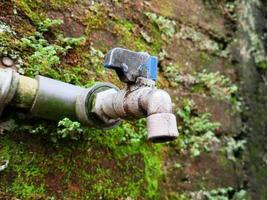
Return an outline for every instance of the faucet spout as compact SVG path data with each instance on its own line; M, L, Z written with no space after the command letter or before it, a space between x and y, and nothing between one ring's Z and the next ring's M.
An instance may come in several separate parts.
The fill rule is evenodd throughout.
M168 93L162 90L158 89L152 89L150 93L144 97L146 98L145 102L145 107L147 111L147 123L148 139L154 142L164 142L174 140L178 135L177 125L175 116L172 112L172 104L171 99Z

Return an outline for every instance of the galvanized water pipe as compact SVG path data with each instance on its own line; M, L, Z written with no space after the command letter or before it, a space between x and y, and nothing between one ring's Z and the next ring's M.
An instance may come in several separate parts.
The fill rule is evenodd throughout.
M0 108L2 109L9 104L13 106L26 109L36 116L46 119L55 120L60 120L66 117L74 120L81 121L84 125L91 126L107 127L112 126L121 121L119 119L111 120L107 123L104 123L94 118L95 116L87 117L91 114L91 110L94 96L100 91L112 88L116 88L115 86L109 83L98 83L90 88L84 88L63 82L42 76L37 75L35 79L20 75L12 69L8 68L4 69L0 69Z

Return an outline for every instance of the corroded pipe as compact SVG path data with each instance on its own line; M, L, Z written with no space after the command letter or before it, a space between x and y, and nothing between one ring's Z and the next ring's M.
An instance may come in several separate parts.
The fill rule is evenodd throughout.
M111 119L121 118L124 119L134 119L143 117L147 117L148 139L156 142L160 142L167 141L175 139L178 135L176 120L175 116L172 112L172 104L171 99L168 93L162 90L151 87L151 80L147 80L143 78L138 78L138 83L131 87L123 90L117 91L113 89L108 90L98 93L96 97L94 111L102 120L107 122ZM150 85L149 87L144 83L150 81Z
M35 79L34 79L24 76L18 74L15 76L18 76L18 83L14 98L12 99L11 104L15 105L16 107L25 108L27 109L31 107L34 101L35 97L37 93L38 85L38 81ZM12 72L15 73L17 72Z
M94 126L100 128L111 128L119 124L124 119L130 120L147 117L148 139L154 142L163 142L175 139L178 135L176 120L175 116L172 112L172 104L171 99L168 93L155 87L156 79L157 62L155 58L146 53L138 53L119 48L115 48L109 52L106 58L105 67L115 69L121 80L126 83L126 87L121 91L115 86L109 83L97 83L90 88L83 88L59 81L38 75L35 79L23 76L11 69L0 69L0 111L2 111L6 105L11 105L29 110L34 115L43 118L53 120L60 120L66 117L78 121L87 126Z

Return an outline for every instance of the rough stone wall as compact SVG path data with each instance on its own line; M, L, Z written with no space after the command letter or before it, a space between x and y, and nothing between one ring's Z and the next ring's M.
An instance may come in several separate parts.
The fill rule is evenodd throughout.
M43 75L81 86L88 87L97 81L108 81L123 87L113 72L103 70L102 64L105 53L113 47L119 46L138 51L146 51L160 58L158 87L166 89L174 100L174 111L177 115L180 133L179 139L168 144L154 145L146 141L145 121L127 122L117 128L107 131L84 128L79 123L64 119L59 122L50 122L35 118L25 111L11 107L6 109L1 119L0 130L0 160L9 160L9 165L5 170L0 172L0 199L197 199L251 199L264 199L266 192L265 181L265 157L266 109L265 47L261 37L266 31L264 14L266 10L266 3L258 1L188 0L151 0L147 1L109 0L101 1L65 0L1 0L0 5L0 57L11 57L14 61L13 68L28 76Z
M246 129L245 131L247 135L248 145L248 153L245 167L247 171L249 186L252 195L252 199L267 199L266 180L266 149L265 145L266 141L266 133L267 115L266 111L267 105L267 95L266 91L267 87L266 77L266 39L267 21L266 14L267 12L266 1L255 1L243 1L240 7L240 33L240 51L241 61L239 73L240 73L240 79L242 91L246 106L243 117L244 124L246 124ZM259 60L263 60L260 63Z

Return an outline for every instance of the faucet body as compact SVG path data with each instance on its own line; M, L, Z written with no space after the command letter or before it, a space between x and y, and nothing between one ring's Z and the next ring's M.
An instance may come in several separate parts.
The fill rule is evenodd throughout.
M135 85L130 85L124 89L119 91L112 89L104 91L100 93L96 96L95 112L102 120L107 122L111 119L121 118L124 119L135 119L143 117L147 117L148 139L155 142L159 142L171 140L175 139L178 135L176 120L175 116L172 112L172 104L171 99L168 93L160 89L156 89L154 84L151 80L140 78Z
M151 73L142 69L142 73L133 67L129 71L132 73L127 73L129 66L134 60L132 56L130 62L119 65L123 57L121 53L129 55L136 55L136 53L118 48L116 48L107 55L106 65L113 67L119 66L116 70L121 80L127 83L125 88L120 90L115 86L109 83L97 83L90 88L83 88L59 81L38 75L35 79L23 76L11 69L0 69L0 112L8 104L28 110L36 116L52 120L60 120L66 117L78 121L87 126L92 126L100 128L111 128L121 123L122 119L130 120L147 117L148 139L154 142L162 142L175 139L178 135L176 120L175 116L172 112L172 104L171 99L168 93L155 87L155 73ZM141 63L153 63L153 59L151 60L147 59L148 54L142 53L138 53L138 58ZM135 67L143 66L139 64ZM119 56L120 60L116 60ZM153 66L148 69L153 69Z

